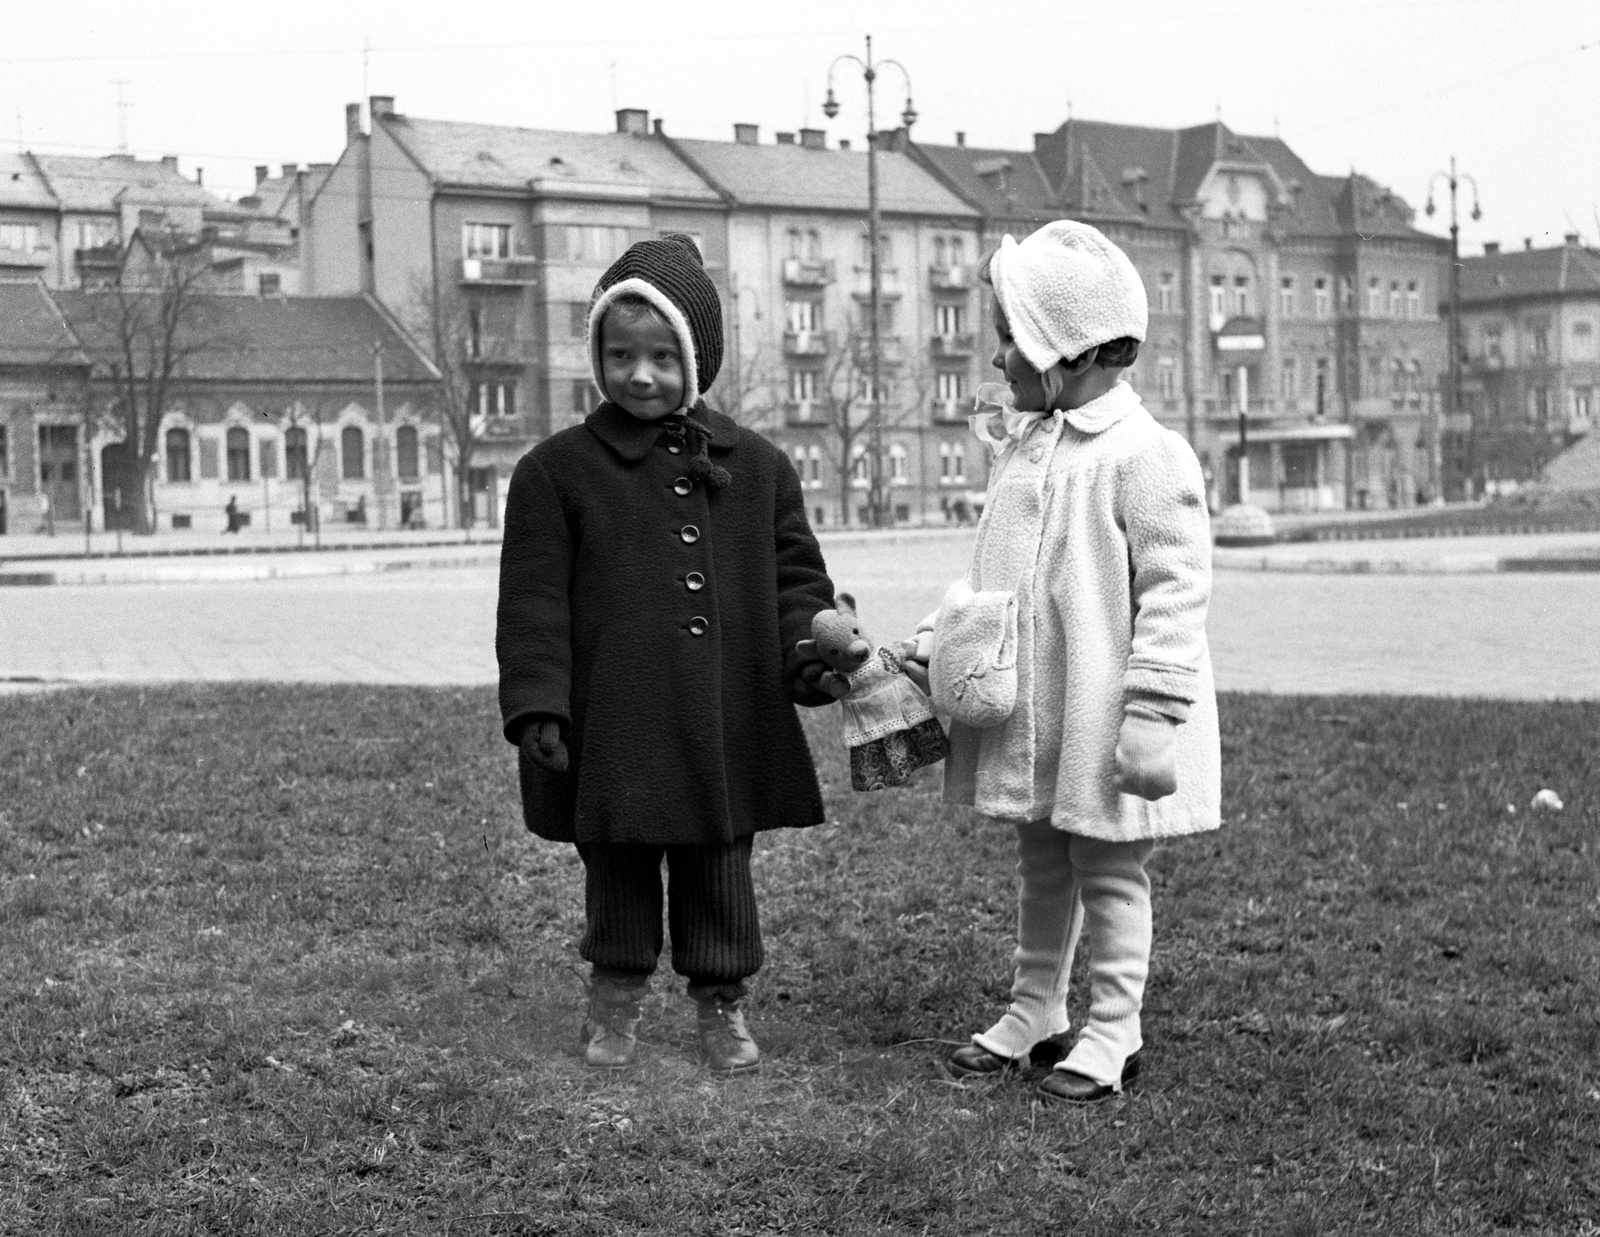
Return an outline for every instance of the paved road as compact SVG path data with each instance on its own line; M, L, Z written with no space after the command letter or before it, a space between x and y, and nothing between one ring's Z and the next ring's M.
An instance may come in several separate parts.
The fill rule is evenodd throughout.
M479 567L319 579L18 589L0 591L0 678L139 681L244 679L442 684L492 682L495 572ZM1219 570L1210 633L1219 687L1270 691L1416 693L1531 698L1600 698L1600 575L1359 576L1286 574ZM884 639L908 632L965 566L968 540L951 538L883 544L834 543L826 550L838 586L856 593L867 629Z

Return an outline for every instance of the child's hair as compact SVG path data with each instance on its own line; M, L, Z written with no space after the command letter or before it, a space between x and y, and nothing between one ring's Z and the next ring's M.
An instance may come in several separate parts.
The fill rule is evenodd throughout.
M1094 365L1101 368L1118 369L1129 367L1135 363L1139 351L1140 340L1125 336L1111 340L1099 345ZM999 248L995 246L982 257L978 270L978 276L981 281L992 288L991 263ZM1067 358L1068 365L1076 358Z
M663 317L657 307L641 294L634 292L625 292L615 298L607 307L608 313L614 310L623 310L622 316L630 320L636 320L641 316L652 315L658 318Z

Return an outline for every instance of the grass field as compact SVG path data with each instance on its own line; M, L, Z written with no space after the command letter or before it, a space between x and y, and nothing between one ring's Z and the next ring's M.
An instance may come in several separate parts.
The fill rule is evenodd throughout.
M0 1231L9 1234L1033 1234L1600 1234L1600 705L1236 696L1224 698L1224 831L1166 846L1155 858L1157 941L1146 1010L1144 1086L1090 1111L1039 1107L1026 1075L964 1086L945 1074L944 1054L1003 1007L1015 896L1008 836L938 802L936 772L901 794L851 795L831 715L808 717L833 819L818 829L765 835L756 851L769 958L750 1011L767 1059L758 1077L715 1081L692 1063L693 1017L678 984L657 977L639 1068L622 1077L589 1074L579 1058L581 881L574 854L524 834L490 692L227 686L0 697ZM1560 814L1528 810L1545 785L1567 800Z

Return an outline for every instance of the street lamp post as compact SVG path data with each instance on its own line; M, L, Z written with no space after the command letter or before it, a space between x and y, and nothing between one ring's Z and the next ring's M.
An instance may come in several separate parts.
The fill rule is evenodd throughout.
M1430 180L1425 214L1431 217L1434 213L1433 186L1441 177L1447 181L1450 200L1450 231L1451 251L1450 288L1451 303L1449 331L1447 337L1449 414L1459 414L1461 399L1460 332L1460 283L1459 228L1457 212L1457 187L1463 181L1471 185L1474 199L1471 218L1475 221L1482 217L1475 178L1463 173L1458 176L1455 157L1451 156L1448 173L1436 171ZM1432 446L1432 465L1436 489L1435 502L1442 502L1444 485L1442 440L1445 421L1436 410ZM1468 485L1476 465L1475 459L1469 459ZM1468 439L1475 445L1475 416Z
M879 215L874 84L880 67L892 66L900 71L906 86L906 101L901 120L908 131L917 118L911 99L912 90L908 71L897 61L891 59L873 60L871 35L865 38L865 59L846 53L835 58L829 68L827 97L821 109L831 121L841 110L833 91L833 72L840 62L849 60L861 68L867 91L867 123L869 276L869 360L871 377L869 427L871 445L869 502L872 525L882 525L885 512L883 475L880 326L881 278L879 244Z

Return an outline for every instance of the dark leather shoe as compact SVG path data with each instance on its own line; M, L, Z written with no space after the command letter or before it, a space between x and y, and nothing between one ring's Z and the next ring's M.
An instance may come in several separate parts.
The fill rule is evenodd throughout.
M1038 1086L1038 1094L1047 1101L1086 1104L1100 1103L1118 1093L1111 1084L1103 1084L1075 1071L1054 1069ZM1140 1068L1140 1054L1136 1052L1125 1061L1121 1077L1121 1086L1125 1089L1137 1078Z
M1033 1046L1026 1059L1013 1060L991 1052L972 1042L954 1051L947 1060L952 1071L959 1075L995 1075L1010 1069L1021 1069L1030 1064L1051 1067L1065 1055L1068 1045L1062 1042L1062 1036L1041 1041Z

